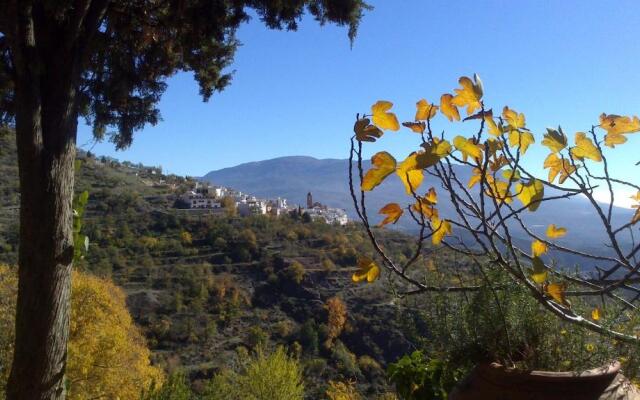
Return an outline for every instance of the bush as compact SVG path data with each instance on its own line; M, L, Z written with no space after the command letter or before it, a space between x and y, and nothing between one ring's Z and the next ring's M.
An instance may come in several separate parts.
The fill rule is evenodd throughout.
M362 375L358 365L356 357L341 341L337 340L334 344L332 354L332 358L341 374L342 374L346 377L353 378L358 378L362 377Z
M225 371L218 374L212 379L205 390L204 399L211 400L302 400L304 396L304 386L298 362L295 358L288 356L282 347L278 347L272 354L265 354L262 349L258 349L255 355L245 362L239 371Z
M170 375L166 382L158 388L155 388L142 395L142 400L195 400L196 398L189 386L188 381L185 375L179 373Z
M309 319L301 326L299 334L299 340L302 345L307 352L311 354L317 354L319 349L319 338L318 334L317 327L314 320Z
M326 392L326 394L329 400L362 400L362 397L357 390L354 383L350 381L348 382L341 382L329 381L329 387Z
M291 281L299 285L303 280L306 273L305 267L297 261L293 261L285 270L285 276Z
M268 342L269 336L261 327L256 325L257 326L252 326L249 330L247 338L247 344L253 348L262 347Z

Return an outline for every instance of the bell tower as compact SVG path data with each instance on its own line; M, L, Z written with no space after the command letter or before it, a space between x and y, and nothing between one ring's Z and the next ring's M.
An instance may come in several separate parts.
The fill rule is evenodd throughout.
M307 197L307 208L309 209L313 208L313 200L311 192L308 192Z

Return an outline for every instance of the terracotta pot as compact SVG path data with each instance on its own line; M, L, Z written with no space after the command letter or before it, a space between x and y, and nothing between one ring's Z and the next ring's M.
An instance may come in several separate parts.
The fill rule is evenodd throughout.
M619 372L621 366L617 361L602 367L581 372L520 371L507 368L496 363L478 365L452 392L449 396L449 400L633 400L640 399L640 391Z

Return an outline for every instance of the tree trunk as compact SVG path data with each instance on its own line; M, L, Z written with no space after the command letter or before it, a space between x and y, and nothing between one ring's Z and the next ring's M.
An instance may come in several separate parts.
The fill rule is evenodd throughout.
M16 80L16 130L21 193L20 208L19 286L17 302L14 358L8 384L8 400L61 400L65 398L65 373L70 311L70 287L73 256L72 207L74 179L75 142L77 126L77 115L75 107L75 87L71 74L58 67L58 62L48 58L45 68L24 74Z

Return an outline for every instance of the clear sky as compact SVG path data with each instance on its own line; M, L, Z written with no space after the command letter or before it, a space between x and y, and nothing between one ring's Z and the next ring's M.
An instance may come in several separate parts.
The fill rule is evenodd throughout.
M307 155L319 158L346 158L356 112L368 111L371 104L380 99L392 101L401 121L413 119L415 102L421 98L437 102L440 94L454 90L459 76L477 73L482 77L485 89L485 104L499 111L505 104L526 114L528 127L540 138L545 126L562 125L569 136L596 123L599 113L640 114L640 3L636 0L608 2L591 0L531 1L506 1L381 0L369 2L376 8L364 17L352 49L345 29L331 25L321 27L309 18L303 20L298 32L269 31L256 19L241 28L237 35L244 45L239 48L232 69L236 70L233 81L226 91L213 97L209 103L201 102L196 85L189 74L179 74L172 78L160 105L163 121L138 133L131 148L117 153L111 143L96 144L94 153L151 165L161 165L166 171L184 175L202 175L211 170L285 155ZM417 147L416 137L404 130L387 133L380 144L368 147L370 153L385 148L401 159ZM632 167L640 158L640 138L640 133L616 152L614 168L630 176L640 174L640 167ZM78 141L87 150L90 146L90 130L82 126ZM440 116L435 128L458 134L459 125L446 125ZM537 145L528 158L541 162L547 151Z

